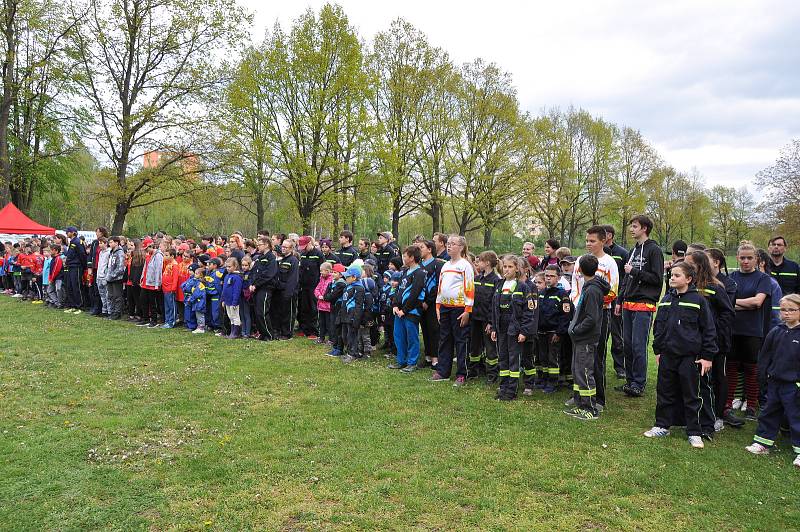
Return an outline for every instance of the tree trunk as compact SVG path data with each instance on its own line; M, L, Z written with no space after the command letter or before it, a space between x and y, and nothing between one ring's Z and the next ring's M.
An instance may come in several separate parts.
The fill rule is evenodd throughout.
M111 232L114 235L119 235L123 234L124 225L127 214L129 211L129 205L126 201L121 201L116 204L115 210L115 214Z
M6 48L2 66L2 78L3 86L2 99L0 103L0 180L2 184L0 188L0 206L4 206L10 199L11 168L9 155L8 132L9 120L13 97L13 73L16 49L15 21L18 4L17 0L5 0L3 8L3 34Z
M439 203L438 199L434 199L431 204L431 208L432 228L432 234L434 234L441 231L441 207Z
M492 229L490 226L486 225L484 228L484 232L483 243L484 248L490 248L491 246L492 234Z
M399 205L394 205L392 211L392 233L395 238L399 238L399 229L400 213L400 209Z
M257 222L256 226L258 232L264 229L265 208L264 207L264 192L262 187L255 195L256 211Z

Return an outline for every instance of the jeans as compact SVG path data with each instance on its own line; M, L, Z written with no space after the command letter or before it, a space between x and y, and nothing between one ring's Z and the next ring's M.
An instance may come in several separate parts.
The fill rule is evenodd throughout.
M626 381L631 386L635 386L644 391L647 380L647 374L648 358L647 351L653 312L622 310L623 325Z
M176 317L175 310L176 312L176 302L175 298L176 296L175 292L165 292L163 296L164 302L164 308L165 316L164 320L165 324L173 326L175 325Z
M249 337L252 331L252 310L251 300L247 300L243 296L240 300L239 310L242 327L242 336Z
M395 316L393 325L394 329L394 341L397 351L397 364L403 366L407 365L411 366L416 365L419 357L420 351L418 324L417 320L404 317L399 317Z

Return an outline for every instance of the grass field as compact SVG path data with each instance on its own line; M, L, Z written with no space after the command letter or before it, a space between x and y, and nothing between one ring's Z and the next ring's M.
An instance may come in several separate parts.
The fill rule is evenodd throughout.
M691 450L680 428L665 440L653 441L640 436L653 422L654 388L642 400L624 399L612 391L607 411L598 422L580 422L561 414L565 391L549 398L541 394L511 403L493 401L493 391L479 383L459 389L426 381L429 371L406 375L386 369L383 356L345 366L305 339L267 344L188 335L185 330L149 330L85 316L72 316L1 297L0 312L0 528L7 529L411 529L626 529L783 530L800 528L800 472L793 469L790 447L781 439L782 452L759 458L744 451L755 428L751 422L741 431L725 430L702 451Z

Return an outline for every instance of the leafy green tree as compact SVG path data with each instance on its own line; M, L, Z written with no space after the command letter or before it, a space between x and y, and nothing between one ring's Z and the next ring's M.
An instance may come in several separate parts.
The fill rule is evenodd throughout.
M96 124L90 136L113 167L115 177L106 190L98 191L100 195L114 200L113 233L121 233L129 212L180 196L202 187L203 183L196 176L200 168L195 159L209 149L206 133L210 124L205 101L222 80L217 58L231 51L241 38L249 20L233 0L87 0L88 15L82 21L76 34L76 54L81 66L83 94L92 106ZM149 150L167 154L155 168L143 169L142 158ZM171 192L162 193L167 185Z

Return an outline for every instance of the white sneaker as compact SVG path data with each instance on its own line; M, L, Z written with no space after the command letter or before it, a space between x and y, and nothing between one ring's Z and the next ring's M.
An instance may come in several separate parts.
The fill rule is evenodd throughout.
M743 401L741 399L737 398L733 400L732 404L732 408L735 410L741 410L742 408Z
M18 293L11 296L13 298L20 298L25 297L21 294Z
M715 432L719 432L723 430L724 428L724 423L722 419L716 419L714 424L714 428Z
M688 440L690 444L693 448L701 449L704 448L704 444L703 440L701 436L690 436L689 435Z
M649 430L643 433L645 437L652 438L656 438L665 437L670 435L670 431L665 428L654 426Z
M794 466L800 468L800 455L799 453L793 462L793 464Z
M201 334L205 333L205 329L199 327L192 331L192 334Z
M741 411L746 411L747 409L747 402L748 401L744 400L741 405Z
M757 455L768 455L770 452L769 448L757 442L754 442L750 445L745 447L746 450L751 453Z

